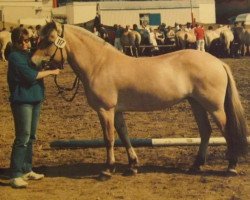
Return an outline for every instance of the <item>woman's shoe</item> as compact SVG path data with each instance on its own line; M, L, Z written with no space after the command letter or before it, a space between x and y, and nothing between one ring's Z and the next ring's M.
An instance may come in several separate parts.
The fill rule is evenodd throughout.
M27 173L22 176L22 179L26 181L27 180L40 180L44 178L44 174L39 174L32 171L28 173Z
M10 185L14 188L26 188L28 185L29 184L25 181L24 181L22 177L17 177L19 178L14 178L10 180Z

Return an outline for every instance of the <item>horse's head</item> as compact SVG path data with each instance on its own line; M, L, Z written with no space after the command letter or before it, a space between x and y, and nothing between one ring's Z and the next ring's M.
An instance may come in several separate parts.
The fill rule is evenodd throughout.
M66 42L63 37L64 35L64 30L62 25L56 22L52 21L52 22L47 23L42 29L40 33L40 41L37 47L37 49L33 55L31 59L34 64L41 69L49 69L62 68L64 62L67 58L67 56L65 48Z

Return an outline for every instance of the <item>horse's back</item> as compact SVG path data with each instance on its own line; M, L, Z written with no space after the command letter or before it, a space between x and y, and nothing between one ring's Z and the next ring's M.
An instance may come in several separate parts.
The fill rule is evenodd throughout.
M137 109L142 110L149 110L162 109L171 106L185 98L197 96L204 94L208 95L218 88L226 89L225 85L227 81L226 73L222 62L218 59L207 53L194 50L183 50L150 58L138 58L131 62L127 70L123 70L122 76L115 79L120 83L119 102L119 110L135 110Z

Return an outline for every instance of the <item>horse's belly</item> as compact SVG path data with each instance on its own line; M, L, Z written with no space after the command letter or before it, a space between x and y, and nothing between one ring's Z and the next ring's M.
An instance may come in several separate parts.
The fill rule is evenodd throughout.
M118 99L118 103L116 109L120 111L146 111L161 110L171 106L177 103L185 98L185 96L183 95L159 95L147 93L139 93L131 92L132 91L128 92L120 93Z

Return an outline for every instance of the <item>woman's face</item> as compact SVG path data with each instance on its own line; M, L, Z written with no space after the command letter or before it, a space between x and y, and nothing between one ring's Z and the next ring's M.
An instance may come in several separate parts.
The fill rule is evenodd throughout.
M31 45L29 35L24 35L23 38L22 42L19 44L20 49L26 51L30 49L31 47Z

